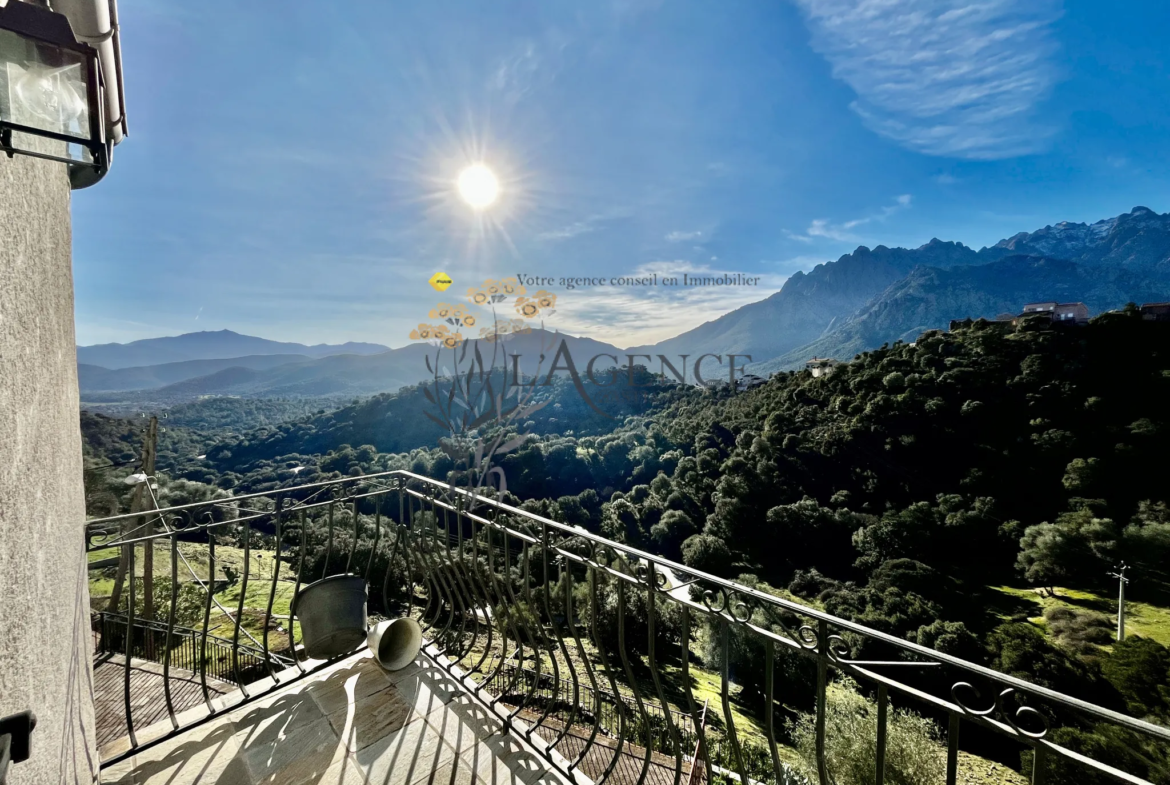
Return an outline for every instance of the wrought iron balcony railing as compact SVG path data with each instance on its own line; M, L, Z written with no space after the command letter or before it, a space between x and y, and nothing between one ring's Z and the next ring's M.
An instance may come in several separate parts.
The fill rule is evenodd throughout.
M124 718L129 747L110 763L140 748L131 696L132 662L146 658L162 665L162 700L173 734L218 712L207 680L235 683L246 701L323 665L305 660L298 645L299 626L288 610L305 584L330 575L352 573L366 578L371 613L389 617L408 613L420 621L439 660L520 732L542 739L550 761L599 783L795 782L888 781L898 709L912 709L947 729L936 739L939 773L952 785L968 752L1020 766L1020 752L1031 754L1025 778L1043 784L1052 772L1082 771L1083 775L1137 784L1148 780L1060 744L1061 728L1109 727L1140 744L1170 745L1170 729L1024 681L785 599L408 472L395 471L92 521L87 525L87 550L118 549L128 560L126 607L102 618L101 648L122 653ZM855 681L863 695L860 744L872 754L870 774L834 778L833 685L843 676ZM152 617L143 621L134 551L147 546L169 564L170 578L156 575ZM170 689L177 672L202 684L200 706L178 705ZM236 582L224 590L222 565L230 561ZM219 601L225 592L234 597L234 611Z

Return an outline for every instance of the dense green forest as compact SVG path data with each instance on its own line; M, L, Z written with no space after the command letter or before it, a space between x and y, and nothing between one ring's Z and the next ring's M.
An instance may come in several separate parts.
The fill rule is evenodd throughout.
M1048 604L1042 623L1028 620L1037 607L995 587L1035 587L1043 597L1110 594L1109 571L1122 560L1130 564L1132 598L1162 608L1170 605L1170 455L1166 447L1170 416L1170 324L1144 321L1132 310L1102 315L1086 326L1056 326L1041 316L1014 324L979 322L868 352L817 380L806 371L781 373L749 392L689 388L643 377L642 387L605 417L592 412L564 379L541 391L551 402L520 429L535 436L501 460L513 503L712 572L787 591L837 615L1156 722L1170 722L1170 637L1136 635L1112 645L1102 608ZM160 445L163 490L176 498L200 498L199 494L261 492L305 482L405 467L444 480L467 469L438 446L442 430L422 414L430 407L421 385L291 421L271 423L227 437L196 428L170 427ZM1159 783L1170 783L1170 752L1135 737L1082 722L1058 730L1057 741ZM82 415L90 465L132 460L141 438L139 423ZM1096 782L1082 773L1055 771L1050 782ZM111 489L111 477L94 475L91 485Z

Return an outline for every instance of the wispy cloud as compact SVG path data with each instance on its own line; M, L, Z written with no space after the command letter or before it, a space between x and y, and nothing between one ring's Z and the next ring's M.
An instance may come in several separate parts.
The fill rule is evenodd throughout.
M679 242L694 241L700 239L703 234L701 231L672 231L665 236L664 240L671 242Z
M1053 57L1056 48L1050 28L1060 14L1060 0L1034 0L1025 4L1014 0L794 0L806 13L814 49L830 62L834 76L848 84L858 95L852 107L872 130L924 154L975 159L997 159L1041 151L1055 128L1036 116L1037 105L1046 98L1058 77Z
M502 57L488 78L488 88L503 94L508 101L516 102L539 86L552 81L563 65L562 56L569 43L569 39L554 28L549 28L539 40L527 39L519 41L508 54Z
M578 220L572 221L561 226L541 231L535 234L535 239L548 242L562 241L603 229L608 222L620 221L629 217L635 212L635 208L625 205L615 205L606 210L588 215Z
M859 241L861 238L852 230L876 222L883 222L896 213L911 206L913 197L909 194L903 194L896 197L892 203L869 215L837 223L827 219L814 219L803 233L785 230L785 234L790 238L805 243L811 243L819 239L826 239L845 242Z
M552 241L569 239L584 234L594 231L596 227L597 220L587 220L583 221L578 221L559 228L542 232L536 235L538 240Z

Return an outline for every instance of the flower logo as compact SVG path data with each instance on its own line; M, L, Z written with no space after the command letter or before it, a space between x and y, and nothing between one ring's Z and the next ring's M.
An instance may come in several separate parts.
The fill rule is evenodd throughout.
M514 295L522 295L526 294L526 288L518 282L516 278L512 277L503 279L499 283L499 288L504 294L509 296Z
M515 307L516 312L527 319L534 318L540 314L540 308L537 301L526 297L521 297L516 300Z
M488 278L478 287L471 287L466 290L466 299L475 306L486 306L492 309L490 325L479 328L477 340L494 343L515 335L532 333L533 329L527 320L544 319L556 312L557 295L545 290L539 290L532 297L527 296L527 289L515 276L498 280ZM409 334L412 340L426 340L437 346L449 348L458 347L468 340L461 332L461 328L473 328L489 320L472 312L465 303L438 303L429 312L429 318L442 322L438 324L423 324ZM496 307L498 303L502 309L510 306L520 318L502 318Z
M547 310L555 308L556 300L556 295L543 290L536 292L535 297L538 305L541 310Z
M410 339L415 340L429 340L436 337L436 331L441 329L445 332L447 328L423 324L419 324L416 330L412 330L410 334Z
M467 291L467 298L476 305L493 305L506 299L513 294L525 294L525 288L514 278L508 278L501 281L491 279L485 280L480 288L471 287Z

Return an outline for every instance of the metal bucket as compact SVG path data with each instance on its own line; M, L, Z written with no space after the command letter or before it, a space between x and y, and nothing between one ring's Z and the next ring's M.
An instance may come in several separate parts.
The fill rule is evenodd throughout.
M385 669L389 671L399 670L411 664L418 655L422 644L422 631L418 622L408 616L378 623L369 633L367 639L368 647L376 661Z
M367 614L366 607L367 593L366 582L361 576L346 574L327 577L304 587L297 598L293 612L300 623L305 654L312 659L329 659L355 650L366 637Z

